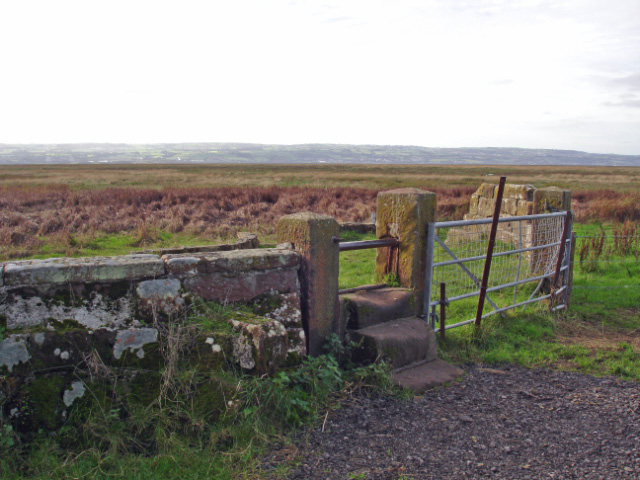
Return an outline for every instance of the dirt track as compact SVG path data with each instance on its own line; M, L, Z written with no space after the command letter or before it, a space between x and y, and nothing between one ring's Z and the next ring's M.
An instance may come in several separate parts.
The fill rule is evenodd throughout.
M300 466L291 473L290 479L364 479L371 480L448 479L640 479L640 385L609 378L600 378L572 373L514 368L488 369L471 366L465 368L467 375L460 383L428 392L423 396L404 401L388 397L357 397L353 403L329 414L323 427L321 422L299 446Z

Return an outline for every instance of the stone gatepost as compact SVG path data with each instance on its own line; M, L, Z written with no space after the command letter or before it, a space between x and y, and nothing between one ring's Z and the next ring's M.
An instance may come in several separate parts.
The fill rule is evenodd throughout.
M409 288L414 291L416 298L416 315L422 314L425 286L426 251L427 241L427 227L429 223L435 221L436 203L436 194L431 192L413 188L403 188L379 193L377 199L377 210L376 233L378 238L394 237L400 241L399 254L398 279L402 287ZM381 280L390 273L388 260L389 248L383 248L377 250L375 271L377 280Z
M536 189L533 193L533 214L541 214L559 211L566 211L571 210L571 191L562 189L557 187L548 187L546 188Z
M339 223L331 216L305 212L281 217L277 226L277 241L292 243L295 250L303 256L300 272L302 316L303 325L307 338L307 354L315 356L322 354L322 347L331 333L338 333L337 328L339 316L338 305L339 244L331 239L339 236Z

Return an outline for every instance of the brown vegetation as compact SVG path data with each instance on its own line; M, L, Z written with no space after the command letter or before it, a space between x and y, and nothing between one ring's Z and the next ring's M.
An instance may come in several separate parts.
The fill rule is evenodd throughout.
M369 221L375 208L377 190L360 188L304 188L300 187L222 188L165 189L161 190L141 189L114 189L74 191L67 186L39 188L0 188L0 246L4 249L21 246L24 252L38 246L44 237L59 236L66 244L73 243L73 235L128 233L136 237L135 246L152 243L154 231L181 232L215 238L230 236L243 229L264 234L273 233L278 218L283 215L303 211L329 214L341 221ZM472 188L438 189L439 212L442 217L460 218L467 208Z
M575 191L572 196L572 205L577 221L581 222L594 221L609 221L616 222L635 221L640 220L640 191L623 192L608 190Z
M97 235L126 233L135 238L131 246L144 246L157 242L160 231L201 237L207 241L230 238L238 231L248 230L264 235L271 235L280 215L307 210L331 215L342 221L368 221L375 207L377 191L402 186L410 186L428 189L438 194L438 219L460 219L468 209L469 197L480 183L497 179L497 174L507 174L509 183L532 183L539 187L553 184L574 190L572 202L577 221L640 221L640 192L635 191L638 169L619 169L548 167L532 176L531 168L480 166L386 166L348 165L314 166L254 165L224 166L90 166L53 166L7 167L0 169L0 259L37 254L41 247L52 242L65 245L72 253L79 239ZM605 184L616 190L601 189ZM494 176L487 177L487 172L496 172Z

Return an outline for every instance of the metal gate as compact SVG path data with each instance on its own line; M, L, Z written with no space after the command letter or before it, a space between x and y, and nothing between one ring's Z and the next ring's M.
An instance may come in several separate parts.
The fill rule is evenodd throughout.
M425 310L435 330L437 320L444 320L444 307L439 319L437 307L451 306L457 319L454 323L444 325L444 330L475 322L479 324L481 319L512 309L549 299L553 310L566 309L570 266L572 213L565 211L546 214L431 223L428 231L427 250ZM471 319L471 310L477 306L476 316ZM489 309L483 308L484 298L488 304Z

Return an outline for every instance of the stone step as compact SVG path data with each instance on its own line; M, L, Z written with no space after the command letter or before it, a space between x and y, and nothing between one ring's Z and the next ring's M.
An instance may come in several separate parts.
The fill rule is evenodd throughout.
M394 383L400 386L411 390L417 393L422 393L432 388L454 380L464 374L463 370L439 359L427 362L423 362L400 369L393 372L392 379Z
M433 331L424 320L416 317L408 317L349 332L350 338L359 344L354 353L354 360L361 362L372 362L378 359L384 359L389 362L394 369L422 361L431 361L437 358L436 336Z
M411 290L406 288L382 288L375 290L368 290L339 295L340 305L341 324L346 326L346 330L355 330L364 328L417 314L415 296Z

